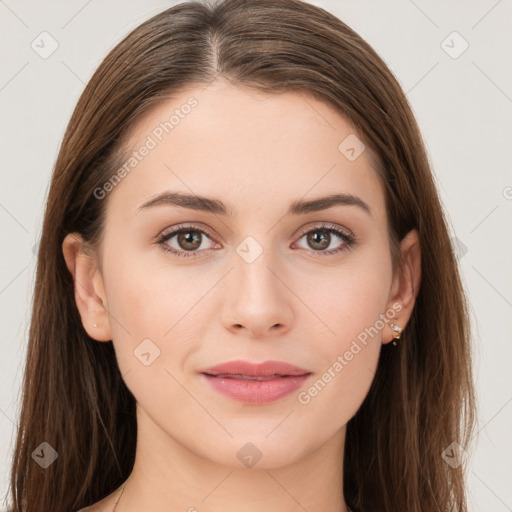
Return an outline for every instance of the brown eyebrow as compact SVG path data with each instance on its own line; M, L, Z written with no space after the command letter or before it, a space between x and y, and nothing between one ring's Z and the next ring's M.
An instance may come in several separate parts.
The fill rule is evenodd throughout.
M217 215L234 216L233 209L217 199L190 194L182 193L165 192L141 205L137 210L138 212L144 209L156 206L167 205L175 206L212 213ZM288 210L287 215L297 215L324 210L338 205L359 207L369 215L372 216L371 210L367 203L358 197L351 194L340 193L342 194L334 194L311 200L297 200L291 203Z

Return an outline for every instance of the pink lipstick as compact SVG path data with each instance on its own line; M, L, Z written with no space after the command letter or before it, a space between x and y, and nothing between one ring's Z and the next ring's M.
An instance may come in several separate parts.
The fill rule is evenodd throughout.
M289 394L302 386L312 372L307 370L287 363L276 361L268 361L258 364L242 361L233 361L220 364L200 371L208 383L217 391L229 397L247 404L259 405L275 401Z

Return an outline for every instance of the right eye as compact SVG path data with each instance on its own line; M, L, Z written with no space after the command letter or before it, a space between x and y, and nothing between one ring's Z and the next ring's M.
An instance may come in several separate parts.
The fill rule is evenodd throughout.
M206 237L211 240L209 235L205 231L194 226L179 226L169 231L163 233L156 242L161 246L163 250L172 254L178 257L192 257L200 253L211 249L203 247L202 238ZM177 247L171 244L172 239L176 237L175 243L177 244Z

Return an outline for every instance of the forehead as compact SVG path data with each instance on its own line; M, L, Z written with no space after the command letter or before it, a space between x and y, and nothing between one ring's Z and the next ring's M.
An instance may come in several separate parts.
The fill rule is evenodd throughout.
M111 201L121 207L135 211L142 203L167 190L177 191L221 198L237 213L243 213L243 209L283 208L296 199L336 193L349 193L359 196L381 215L384 206L381 185L374 167L374 154L363 143L350 122L330 105L302 92L266 93L245 87L238 87L224 80L218 80L208 85L192 86L152 108L130 129L126 144L125 177L111 193Z

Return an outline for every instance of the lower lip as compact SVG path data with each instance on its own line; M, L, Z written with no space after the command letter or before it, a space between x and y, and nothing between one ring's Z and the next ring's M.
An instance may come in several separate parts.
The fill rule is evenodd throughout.
M301 387L310 374L297 376L277 377L278 378L263 381L216 377L204 374L203 376L215 390L229 397L247 404L254 404L259 405L275 401L291 393Z

